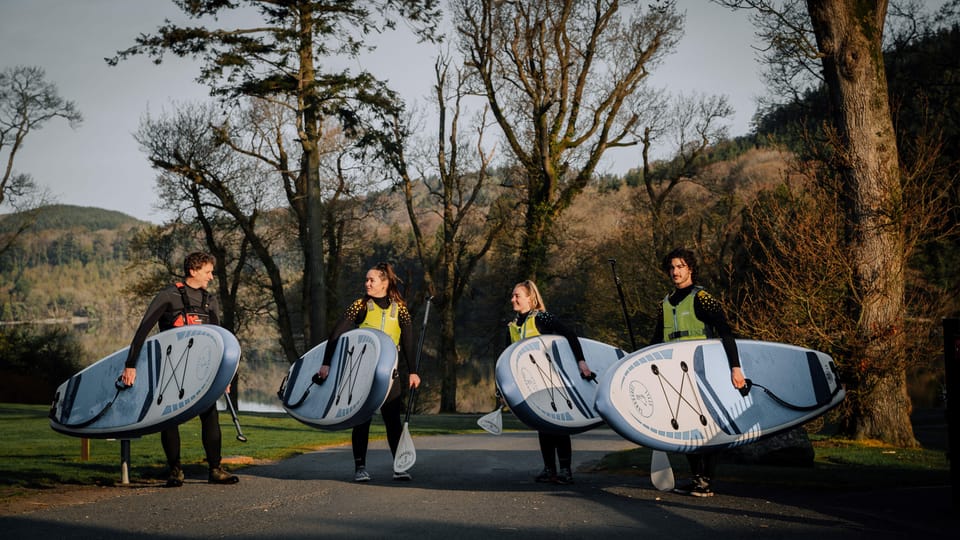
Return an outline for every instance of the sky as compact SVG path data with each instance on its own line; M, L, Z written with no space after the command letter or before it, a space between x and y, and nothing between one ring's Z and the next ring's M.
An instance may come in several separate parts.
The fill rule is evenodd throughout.
M156 207L155 172L132 136L147 113L157 115L175 104L209 100L208 88L195 82L198 66L191 61L168 57L158 66L142 55L122 62L113 68L103 60L132 45L137 34L154 32L167 18L180 24L186 21L172 2L161 0L0 0L0 69L21 65L41 67L64 99L74 101L85 120L73 130L64 121L54 120L29 135L15 159L15 170L32 175L34 181L50 191L57 203L115 210L157 224L170 217ZM728 127L732 136L748 134L757 99L764 91L756 56L754 32L745 12L734 12L704 0L678 0L678 7L687 14L685 33L677 49L651 76L652 83L673 93L725 94L736 112ZM430 93L433 61L439 49L433 45L418 45L403 30L379 37L378 51L354 61L350 67L354 72L365 69L389 82L411 104L424 102ZM636 150L608 152L601 171L622 174L640 163Z

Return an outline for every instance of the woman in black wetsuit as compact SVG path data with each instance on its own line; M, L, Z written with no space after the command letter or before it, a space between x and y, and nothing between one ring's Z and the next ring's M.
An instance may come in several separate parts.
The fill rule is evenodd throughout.
M547 334L557 334L566 338L575 357L582 377L591 377L592 373L586 362L581 345L575 333L547 311L543 300L535 284L528 279L515 285L510 301L517 317L508 324L511 342L516 342L526 338ZM571 466L572 460L572 450L570 434L538 431L539 444L544 463L544 470L534 479L538 482L551 482L561 484L569 484L573 482Z
M367 272L365 283L366 294L351 304L328 337L328 344L334 344L344 332L358 327L375 328L389 335L405 359L409 375L409 388L413 389L419 387L420 379L413 365L414 351L411 315L399 291L399 279L389 263L379 263ZM391 452L395 456L402 433L402 385L397 382L391 386L390 392L380 410L386 429ZM369 482L372 478L365 466L371 418L362 424L355 426L352 432L352 444L355 466L354 481L359 482ZM324 361L317 375L324 380L328 375L335 347L329 346L325 348ZM393 480L408 481L412 479L410 473L394 471Z

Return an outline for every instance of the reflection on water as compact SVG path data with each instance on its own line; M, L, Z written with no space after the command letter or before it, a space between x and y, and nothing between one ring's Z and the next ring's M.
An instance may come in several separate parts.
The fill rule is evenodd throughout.
M256 401L248 401L241 399L238 402L238 412L245 412L268 413L285 413L285 411L278 400L272 403L264 403ZM219 411L220 410L229 413L223 398L217 401Z

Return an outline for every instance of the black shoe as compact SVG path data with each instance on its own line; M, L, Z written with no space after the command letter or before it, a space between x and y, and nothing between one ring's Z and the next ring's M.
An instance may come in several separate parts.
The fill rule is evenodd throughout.
M673 490L676 493L685 495L689 495L693 489L697 484L693 479L686 479L675 486Z
M223 468L218 467L210 469L208 479L208 483L215 484L234 484L240 482L238 477L227 472Z
M556 477L555 482L562 485L568 485L573 483L573 481L571 469L567 468L561 468L558 473Z
M172 488L177 487L181 487L184 482L184 474L180 466L172 466L170 470L169 476L165 485L165 487Z
M535 477L535 481L539 483L552 483L556 482L557 478L556 473L553 469L549 468L544 468L540 474Z
M710 497L714 495L710 487L710 483L707 478L700 476L694 476L694 477L685 481L681 484L674 488L674 492L681 494L690 495L698 497Z
M412 481L412 476L408 472L404 472L394 471L393 476L393 480L398 481Z
M691 490L689 494L696 497L712 497L714 494L712 490L707 483L703 485L697 485Z

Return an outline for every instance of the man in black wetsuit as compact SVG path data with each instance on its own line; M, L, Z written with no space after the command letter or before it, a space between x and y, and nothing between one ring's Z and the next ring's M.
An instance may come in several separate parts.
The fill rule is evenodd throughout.
M128 386L134 385L136 377L136 362L145 341L155 325L162 331L188 324L219 324L217 298L207 293L207 286L213 278L215 259L212 255L201 252L193 252L185 258L183 266L185 278L183 282L171 285L161 290L149 305L132 340L122 376L123 383ZM222 439L216 402L210 408L199 415L202 429L202 441L209 469L208 482L218 484L234 484L240 479L221 468L221 455ZM181 487L184 479L180 455L180 439L178 426L174 426L161 432L161 441L170 470L166 487Z
M693 251L683 248L676 248L663 259L661 267L676 287L660 304L660 314L657 325L651 340L651 344L673 341L720 337L731 371L731 382L735 388L743 388L746 383L741 367L734 336L719 301L694 283L697 271L697 261ZM675 491L700 497L713 496L711 485L721 453L714 451L687 455L693 477L677 486Z

